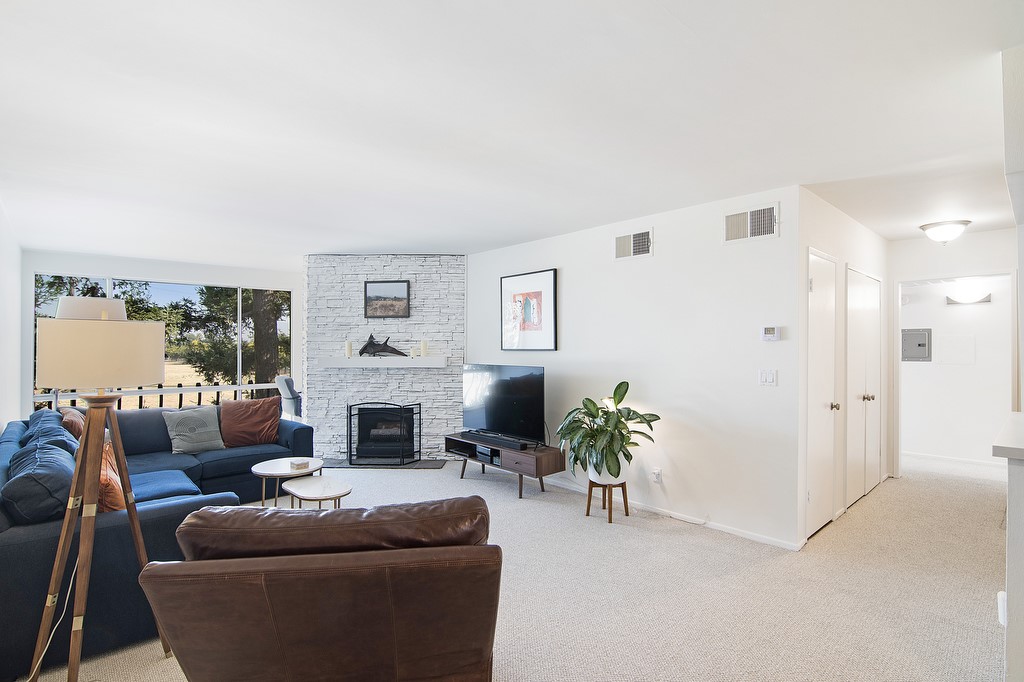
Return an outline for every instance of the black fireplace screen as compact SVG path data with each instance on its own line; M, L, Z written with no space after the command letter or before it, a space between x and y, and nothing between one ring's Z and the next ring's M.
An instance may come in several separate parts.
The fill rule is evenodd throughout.
M420 460L421 441L420 404L402 405L378 402L348 405L348 461L350 465L390 465L399 466Z

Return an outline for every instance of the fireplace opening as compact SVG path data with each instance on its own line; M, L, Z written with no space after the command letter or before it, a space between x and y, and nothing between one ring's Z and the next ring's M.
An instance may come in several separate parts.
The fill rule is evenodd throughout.
M420 404L401 405L381 402L348 405L348 461L350 465L400 466L420 460L421 436Z

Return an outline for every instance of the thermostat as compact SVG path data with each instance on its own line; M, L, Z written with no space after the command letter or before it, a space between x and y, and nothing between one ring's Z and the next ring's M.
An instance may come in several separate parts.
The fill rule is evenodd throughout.
M777 326L766 326L761 328L761 339L764 341L778 341L781 337L781 328Z

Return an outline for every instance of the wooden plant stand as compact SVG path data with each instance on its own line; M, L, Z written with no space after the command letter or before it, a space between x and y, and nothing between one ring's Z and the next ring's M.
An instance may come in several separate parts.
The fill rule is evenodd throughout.
M612 523L612 511L613 491L616 487L621 488L625 512L625 516L629 517L628 498L627 489L625 481L615 484L603 484L588 480L588 496L585 517L590 515L592 499L592 493L595 488L601 488L602 494L602 509L607 508L608 516L608 523Z

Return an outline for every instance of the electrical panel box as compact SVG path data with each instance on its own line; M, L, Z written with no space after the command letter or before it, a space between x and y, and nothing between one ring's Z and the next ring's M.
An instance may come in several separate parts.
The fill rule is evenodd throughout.
M931 329L902 329L902 361L930 362L932 359Z

